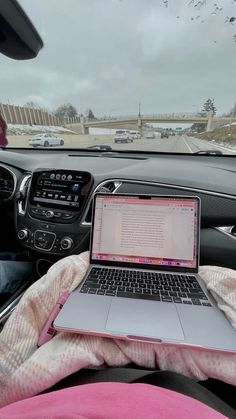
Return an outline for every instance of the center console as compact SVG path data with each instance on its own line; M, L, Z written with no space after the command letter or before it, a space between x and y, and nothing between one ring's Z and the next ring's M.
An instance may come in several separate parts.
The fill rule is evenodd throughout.
M32 177L27 195L25 197L25 204L24 211L18 211L17 218L17 230L18 238L24 246L44 253L49 252L55 255L60 255L63 253L72 253L79 245L79 241L86 232L81 230L80 221L86 201L92 185L93 179L90 173L82 171L68 170L55 170L41 169L35 171ZM22 209L22 201L20 206Z

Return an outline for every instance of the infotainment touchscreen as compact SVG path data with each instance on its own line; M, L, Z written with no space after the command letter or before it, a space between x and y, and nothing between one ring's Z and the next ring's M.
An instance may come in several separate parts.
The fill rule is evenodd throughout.
M91 182L91 175L87 172L55 170L56 171L42 171L34 173L31 186L30 201L31 205L42 206L56 208L63 208L71 210L78 210L82 204L83 200L89 189Z

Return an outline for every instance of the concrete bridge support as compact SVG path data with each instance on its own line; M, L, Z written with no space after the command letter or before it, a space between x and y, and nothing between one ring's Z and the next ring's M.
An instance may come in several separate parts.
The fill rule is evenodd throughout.
M138 121L137 125L139 133L142 135L143 126L142 123L142 119L140 115L139 114L138 119L137 123Z
M207 132L212 131L213 119L214 116L212 111L210 111L208 115L208 121L206 130Z
M81 132L82 134L87 135L89 134L89 128L85 126L85 119L82 115L80 119L81 125Z
M85 125L81 124L81 130L82 134L87 135L89 134L89 128L84 126Z

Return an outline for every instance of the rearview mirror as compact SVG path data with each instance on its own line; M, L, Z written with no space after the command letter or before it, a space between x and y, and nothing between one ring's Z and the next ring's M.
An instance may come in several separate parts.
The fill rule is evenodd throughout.
M19 4L16 0L0 0L0 52L9 57L18 60L22 60L35 58L40 50L43 46L42 40L32 23Z

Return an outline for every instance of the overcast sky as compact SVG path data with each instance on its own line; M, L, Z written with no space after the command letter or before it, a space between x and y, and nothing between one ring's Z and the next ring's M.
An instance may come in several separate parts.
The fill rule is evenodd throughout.
M137 114L141 102L141 113L180 112L193 112L200 109L207 98L214 98L219 113L230 111L236 99L236 43L233 38L236 33L236 24L226 23L227 17L236 16L236 2L231 0L206 0L206 5L201 8L193 6L199 1L184 0L169 0L167 8L164 4L165 0L19 0L20 3L31 18L44 42L44 47L36 59L28 61L14 61L0 54L0 102L8 102L21 105L31 101L52 111L61 104L71 102L79 112L91 107L95 115L99 116L111 114L116 115Z

